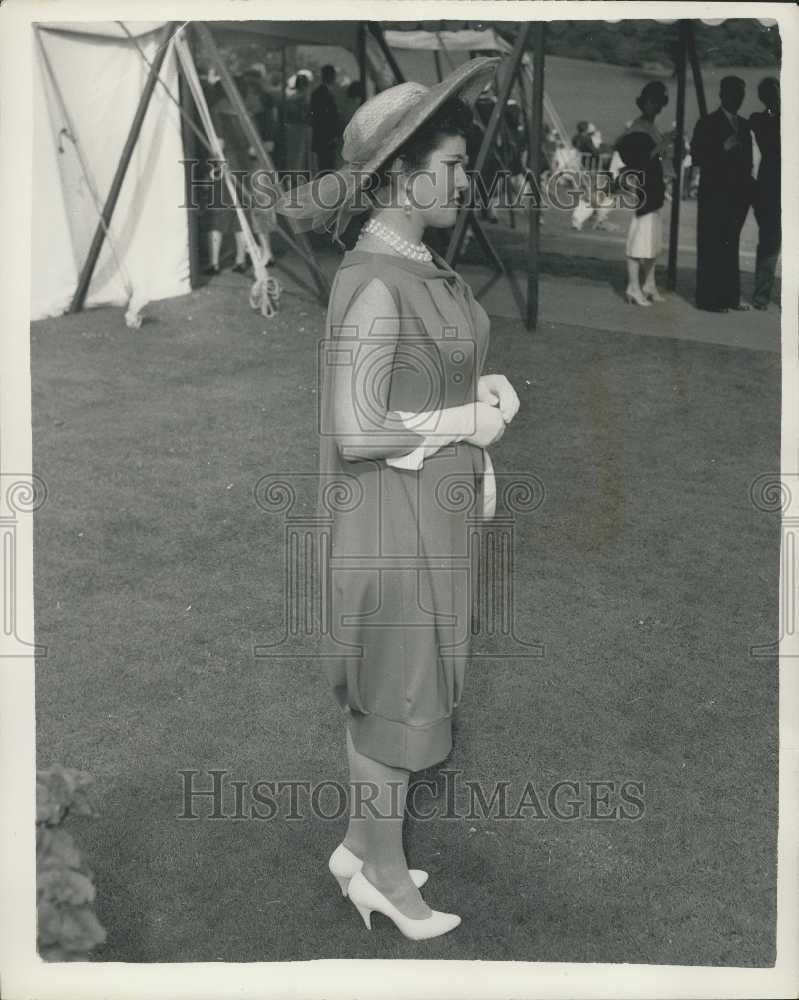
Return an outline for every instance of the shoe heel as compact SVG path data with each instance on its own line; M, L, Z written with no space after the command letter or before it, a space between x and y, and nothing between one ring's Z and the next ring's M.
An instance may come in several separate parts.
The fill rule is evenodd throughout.
M371 909L367 906L356 903L355 905L362 918L367 929L371 931Z
M345 876L334 875L334 877L338 883L341 889L342 896L346 897L348 894L348 889L350 878Z

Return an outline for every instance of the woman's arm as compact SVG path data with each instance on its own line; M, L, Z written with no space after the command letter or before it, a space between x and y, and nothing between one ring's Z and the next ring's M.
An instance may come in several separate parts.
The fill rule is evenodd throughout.
M399 337L400 322L394 297L384 283L375 277L359 294L348 310L340 329L333 331L334 350L328 352L336 361L330 374L333 394L333 428L340 455L348 461L394 458L407 455L424 446L425 454L475 433L477 420L476 403L430 411L414 420L389 409L391 379Z

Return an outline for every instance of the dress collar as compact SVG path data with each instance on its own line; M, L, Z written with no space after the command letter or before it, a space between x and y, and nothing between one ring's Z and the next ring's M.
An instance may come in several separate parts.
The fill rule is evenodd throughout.
M355 263L359 259L368 259L374 261L374 257L384 259L395 266L405 269L425 278L458 279L458 275L436 251L430 250L433 258L432 262L416 261L399 255L362 250L355 248L346 252L345 257L345 263Z

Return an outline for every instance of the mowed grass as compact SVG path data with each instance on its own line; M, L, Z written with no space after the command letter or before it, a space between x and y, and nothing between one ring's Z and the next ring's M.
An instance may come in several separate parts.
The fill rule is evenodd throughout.
M253 488L263 474L315 472L315 347L324 315L319 305L285 295L278 318L267 323L246 307L246 285L226 276L189 296L154 304L141 331L126 330L120 309L105 309L34 324L32 331L34 466L50 493L35 522L36 639L49 647L37 670L38 761L87 768L95 777L100 819L70 823L96 875L99 916L109 935L96 961L262 961L368 957L697 964L763 966L774 961L777 800L777 675L775 658L752 658L748 648L777 638L779 521L750 502L751 480L779 467L779 358L772 354L548 324L532 335L509 320L494 320L489 367L509 374L523 398L520 414L493 454L499 472L534 472L545 485L544 503L514 524L514 626L517 637L545 646L543 658L476 660L470 667L452 755L442 767L462 770L462 781L507 782L512 805L532 781L547 814L539 819L439 819L409 824L406 849L411 863L432 873L424 895L433 906L462 913L463 925L441 940L413 945L378 915L370 935L328 874L325 861L343 833L343 821L314 818L300 795L301 818L235 819L232 787L225 788L226 819L212 820L210 801L196 800L197 820L184 820L181 770L197 770L196 786L210 788L212 768L243 782L346 780L343 722L320 664L311 658L255 660L251 644L280 636L284 615L283 521L255 504ZM643 782L645 811L639 820L556 819L547 807L547 792L560 781L577 782L575 798L587 803L589 781Z

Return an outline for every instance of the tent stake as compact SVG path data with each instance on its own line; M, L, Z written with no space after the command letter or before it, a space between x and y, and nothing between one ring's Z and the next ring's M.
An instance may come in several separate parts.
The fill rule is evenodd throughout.
M82 310L91 280L125 177L158 77L162 65L166 56L169 41L178 27L178 22L169 22L165 28L163 40L153 61L132 122L103 210L102 215L94 234L68 313L75 313Z

